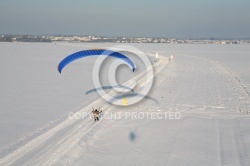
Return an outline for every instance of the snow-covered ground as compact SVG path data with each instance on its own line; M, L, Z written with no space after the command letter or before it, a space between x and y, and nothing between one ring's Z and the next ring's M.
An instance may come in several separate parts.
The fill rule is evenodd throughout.
M0 165L119 165L250 165L250 140L249 123L250 100L249 96L250 88L249 64L250 60L250 45L177 45L155 44L131 44L145 52L153 54L157 51L163 56L175 55L172 64L162 57L161 67L155 69L157 73L154 79L154 84L147 98L135 105L126 107L111 106L105 102L94 92L85 96L85 92L93 88L92 77L92 70L95 58L88 58L72 65L61 76L57 70L58 63L67 55L73 52L88 48L107 47L115 45L106 43L76 44L59 43L55 44L29 43L0 43L0 73L1 77L0 110ZM100 105L107 113L144 112L172 112L181 114L181 119L132 119L123 117L119 119L103 119L97 123L90 119L71 120L66 117L69 112L85 112L90 111L92 105Z

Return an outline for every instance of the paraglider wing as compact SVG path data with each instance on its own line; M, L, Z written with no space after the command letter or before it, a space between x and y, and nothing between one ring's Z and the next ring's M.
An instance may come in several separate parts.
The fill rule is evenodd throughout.
M89 56L95 56L104 55L113 57L118 58L124 61L129 64L130 68L134 71L136 67L134 63L134 62L124 55L118 52L112 51L113 50L97 49L93 50L85 50L74 53L70 55L65 58L59 63L58 68L59 73L61 73L64 67L65 67L70 63L78 59L83 58Z

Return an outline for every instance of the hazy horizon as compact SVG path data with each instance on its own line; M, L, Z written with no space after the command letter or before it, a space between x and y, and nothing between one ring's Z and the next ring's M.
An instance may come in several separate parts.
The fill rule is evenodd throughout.
M114 37L121 38L125 37L130 38L166 38L170 39L185 40L250 40L250 37L231 37L232 38L228 37L219 38L213 37L196 37L198 38L190 37L191 38L174 37L156 36L122 36L106 35L102 35L88 34L84 35L80 34L10 34L4 33L6 34L0 34L0 35L9 36L42 36L88 36L105 37Z
M149 1L136 0L120 1L108 0L104 2L95 0L94 1L86 0L82 1L78 0L70 2L65 0L46 1L37 1L25 0L21 1L15 0L2 0L0 3L0 34L5 34L22 35L26 34L31 35L50 35L54 34L63 35L84 35L130 37L163 37L183 39L187 38L191 39L224 38L236 39L241 38L249 38L250 21L250 1L242 0L237 1L227 0L219 0L203 1L191 0L189 1L157 0L153 2Z

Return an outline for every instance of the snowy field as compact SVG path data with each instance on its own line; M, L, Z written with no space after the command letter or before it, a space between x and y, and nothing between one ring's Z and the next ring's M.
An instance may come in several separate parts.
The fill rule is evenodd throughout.
M167 57L172 53L174 57L173 62L169 62L165 59L161 58L162 68L157 68L153 86L147 98L133 106L123 107L111 106L102 100L97 93L86 94L84 93L93 88L92 75L93 66L96 58L87 58L72 65L60 75L57 70L57 65L63 58L72 53L84 49L109 47L115 44L102 43L80 44L60 43L0 43L0 82L1 88L0 99L0 165L115 165L233 165L250 165L250 113L250 77L249 73L250 55L250 45L203 45L147 44L129 44L151 55L157 51L160 55ZM91 106L95 104L104 108L105 112L113 113L136 112L169 112L182 114L180 119L127 119L123 118L110 120L104 119L96 123L91 119L69 120L68 112L84 112L91 111ZM131 77L130 72L124 72L125 78L121 77L121 82Z

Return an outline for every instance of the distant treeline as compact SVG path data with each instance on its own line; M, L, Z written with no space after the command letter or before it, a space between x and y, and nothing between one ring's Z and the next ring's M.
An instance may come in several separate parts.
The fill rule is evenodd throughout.
M71 36L65 35L49 36L43 35L45 36L33 35L0 35L0 42L75 42L79 43L80 42L98 42L103 43L107 42L112 43L159 43L180 44L237 44L250 43L250 40L246 39L218 39L214 38L204 39L184 39L164 38L142 37L113 37L91 36Z
M19 42L53 42L49 39L37 36L2 36L4 35L0 36L0 42L16 42L14 41Z
M1 37L0 35L0 42L12 42L12 37Z

